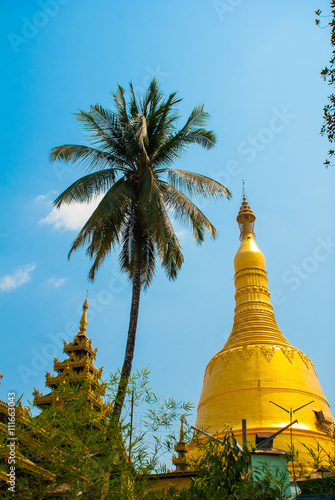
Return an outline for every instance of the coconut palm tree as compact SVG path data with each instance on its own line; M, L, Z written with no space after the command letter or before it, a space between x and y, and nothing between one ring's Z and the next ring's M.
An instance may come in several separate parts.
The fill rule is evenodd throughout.
M115 111L106 110L98 104L86 112L81 110L76 116L89 136L90 145L68 144L51 149L50 162L59 161L80 163L88 172L58 196L54 203L57 207L74 202L88 202L101 193L104 195L99 204L73 242L69 254L81 247L86 247L86 253L93 261L88 277L91 282L107 256L115 246L120 245L119 263L122 271L127 274L132 283L132 297L127 344L118 393L114 405L114 417L120 417L133 359L141 288L149 286L155 273L156 259L160 261L169 279L175 279L184 259L181 247L170 219L170 214L177 220L192 227L194 240L199 244L203 243L205 230L215 239L217 233L215 227L185 193L206 198L232 197L230 191L221 184L207 177L187 171L173 169L171 166L191 144L198 144L209 150L216 144L215 133L204 128L209 116L201 105L195 107L183 127L177 130L176 123L179 117L175 107L180 100L174 92L165 100L154 78L142 98L136 96L131 83L128 105L125 99L125 90L119 85L114 95Z

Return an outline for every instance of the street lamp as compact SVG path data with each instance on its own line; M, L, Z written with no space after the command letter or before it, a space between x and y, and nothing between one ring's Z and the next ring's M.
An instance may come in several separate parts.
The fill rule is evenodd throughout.
M305 407L315 402L314 401L314 400L306 404L297 408L294 410L293 411L291 406L289 410L283 407L272 401L268 401L271 403L280 408L286 412L289 413L290 417L290 423L292 423L293 418L293 414ZM291 444L291 448L293 452L293 430L291 425L290 430Z
M306 404L299 407L294 410L293 410L291 406L289 410L283 407L272 401L268 401L271 403L280 408L286 412L289 413L290 417L290 423L292 423L293 414L305 407L315 402L313 401L315 400L311 401ZM294 481L295 494L297 495L297 489L296 478L294 462L294 457L292 461L292 466ZM292 426L291 424L290 430L291 450L292 453L294 453L293 444L293 431Z

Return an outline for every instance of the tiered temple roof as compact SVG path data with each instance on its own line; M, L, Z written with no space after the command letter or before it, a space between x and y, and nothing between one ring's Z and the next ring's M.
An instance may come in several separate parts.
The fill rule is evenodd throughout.
M53 403L59 403L60 399L59 394L55 394L57 388L66 380L73 384L82 384L87 383L89 388L87 396L90 401L95 407L102 408L103 404L102 396L105 392L105 386L101 381L101 377L103 368L97 369L94 364L94 359L96 358L97 348L92 349L92 339L88 339L86 334L88 301L86 297L83 308L79 331L75 336L72 342L64 342L63 352L69 357L62 361L54 357L54 370L57 374L46 373L46 387L50 388L51 392L44 395L35 389L33 393L34 397L34 404L41 409ZM67 399L64 395L63 399Z

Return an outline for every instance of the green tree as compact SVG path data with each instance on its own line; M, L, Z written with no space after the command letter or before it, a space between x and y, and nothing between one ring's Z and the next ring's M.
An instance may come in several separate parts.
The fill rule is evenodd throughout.
M191 403L174 401L173 397L163 401L155 395L149 385L149 372L145 368L130 377L125 400L125 417L118 423L111 419L111 404L106 404L103 408L95 406L90 398L91 388L90 383L76 382L75 378L69 377L53 391L59 400L44 409L36 416L17 420L17 433L19 440L19 447L23 460L32 466L29 474L17 463L16 494L18 498L46 500L52 499L71 500L77 498L93 500L111 500L146 499L152 483L147 480L149 473L166 471L166 465L160 462L167 448L171 449L173 439L169 435L170 429L178 420L181 414L189 415L192 408ZM121 374L116 373L107 381L107 401L114 400ZM129 414L132 403L132 393L134 393L134 405L142 415L131 430L129 419ZM8 436L6 429L0 428L0 449L6 450ZM1 498L8 499L13 497L6 483L0 494ZM0 460L0 469L6 477L8 470L8 463ZM130 450L130 434L132 430L132 445Z
M227 429L226 433L222 440L222 444L219 444L212 440L208 440L204 443L199 442L200 453L199 457L192 466L197 472L197 478L190 483L190 489L187 497L195 500L198 499L218 500L224 498L236 498L233 494L238 488L242 482L244 470L248 459L248 455L247 451L239 452L236 446L237 442L231 430Z
M316 24L321 28L330 27L331 31L330 41L333 48L332 52L332 56L329 62L329 66L327 66L321 71L321 75L324 81L328 82L328 85L333 87L335 83L335 0L331 0L331 16L322 16L322 12L319 8L315 13L317 15ZM331 93L328 97L328 102L323 109L323 123L320 134L327 136L329 143L333 144L335 141L335 94ZM331 20L325 26L321 26L321 18L325 18L331 17ZM335 152L333 148L328 151L328 156L331 160L334 156ZM324 164L327 168L330 164L330 160L326 158Z
M125 415L118 424L111 417L112 408L108 401L115 400L120 374L112 375L107 384L107 404L102 408L93 406L89 396L91 387L89 383L75 383L75 379L68 378L54 390L59 399L35 417L26 415L17 421L17 432L22 459L17 467L16 494L18 498L42 500L72 500L78 498L93 500L145 500L219 500L223 499L238 500L277 500L286 498L287 479L285 474L275 473L265 467L254 470L244 478L246 466L250 459L250 450L246 447L243 452L239 451L233 432L229 428L219 444L213 440L201 441L195 435L194 442L200 451L196 459L189 459L188 471L192 472L189 487L180 490L175 486L166 491L162 484L149 474L167 472L166 465L160 461L167 451L173 454L173 445L178 439L171 429L178 421L181 414L189 418L192 410L190 403L176 402L172 397L162 401L150 390L149 372L145 369L132 375L128 384L125 402L125 413L129 414L133 400L141 417L132 429ZM315 487L318 492L329 492L335 481L329 477L329 483L322 485L310 483L305 487L310 491ZM0 446L6 451L7 441L7 428L0 428ZM4 483L0 498L9 499L13 496ZM0 469L6 477L8 470L8 463L0 460ZM20 467L25 464L30 464L30 473ZM187 433L190 438L190 430L186 421ZM130 450L130 432L132 436L132 445Z
M287 491L287 478L286 473L274 472L268 467L257 468L246 474L247 466L250 462L250 456L251 448L246 447L241 451L237 446L237 442L231 429L227 428L225 435L218 444L216 438L203 441L199 436L195 437L199 454L195 459L189 461L189 469L194 473L190 481L189 488L178 491L172 487L167 493L161 492L151 498L162 500L174 499L185 500L275 500L283 500L288 498Z
M181 101L174 92L165 100L154 78L143 98L137 97L131 84L128 105L125 99L125 90L119 86L114 96L115 110L111 112L97 104L87 112L81 110L76 116L90 136L90 145L76 145L68 144L51 149L50 160L80 163L89 173L72 184L54 202L57 208L73 202L88 202L100 193L104 195L98 206L73 242L69 254L81 247L87 247L86 253L94 261L89 273L89 279L93 281L97 271L106 257L116 245L120 245L119 263L122 271L126 273L132 282L132 297L127 341L120 382L113 412L115 418L120 418L127 385L131 372L137 327L141 288L149 286L154 276L156 259L159 259L169 279L175 279L184 259L181 247L170 220L170 213L177 220L192 227L194 240L200 245L204 240L205 229L214 239L217 233L214 226L184 192L191 196L207 198L231 197L231 192L221 184L205 176L186 171L170 168L173 164L191 144L198 144L206 149L211 149L216 143L215 133L204 128L209 118L202 105L196 106L182 128L177 128L178 114L175 106Z

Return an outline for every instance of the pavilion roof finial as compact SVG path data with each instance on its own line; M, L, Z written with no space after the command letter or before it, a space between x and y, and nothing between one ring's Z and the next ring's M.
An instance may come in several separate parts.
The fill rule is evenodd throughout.
M83 305L83 311L82 316L80 322L80 329L79 333L82 335L86 335L87 319L88 300L87 298L88 294L88 289L85 301Z
M175 446L174 447L175 451L177 451L178 455L177 457L173 456L172 461L173 463L176 467L176 471L181 472L186 471L188 466L187 460L186 456L188 452L187 449L184 436L185 436L184 425L184 415L182 415L180 421L181 419L180 432L180 436L179 440Z

